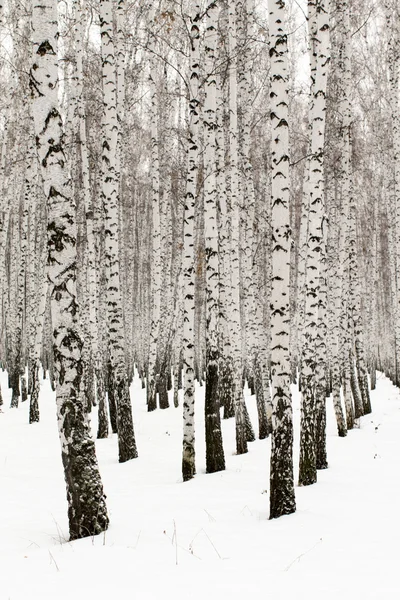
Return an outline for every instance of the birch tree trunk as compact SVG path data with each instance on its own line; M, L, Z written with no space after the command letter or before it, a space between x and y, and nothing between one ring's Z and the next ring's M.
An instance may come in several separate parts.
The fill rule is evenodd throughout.
M316 394L317 349L318 315L321 293L321 280L323 276L322 260L324 245L324 208L325 204L324 179L324 146L327 74L329 60L329 0L309 0L309 12L317 11L316 33L315 38L311 40L311 53L316 54L315 71L311 76L315 78L312 87L312 101L310 111L311 137L311 155L309 165L309 216L306 271L306 288L304 333L301 364L301 387L302 391L301 408L300 453L299 485L309 485L317 481L315 436Z
M184 369L183 437L182 473L184 482L190 480L195 474L195 425L194 420L195 406L194 355L194 319L195 307L194 294L195 284L194 229L195 209L197 194L198 152L199 140L199 115L200 33L199 28L201 16L200 11L200 5L196 2L191 14L189 52L190 69L189 90L190 95L189 104L189 117L187 161L188 165L185 206L184 235L183 277L184 293L184 326L183 337L184 351L183 355Z
M339 253L332 277L337 271L339 281L337 285L341 285L341 298L336 297L337 320L342 334L334 341L333 350L341 341L340 358L342 372L343 390L346 418L345 422L341 404L339 375L336 371L335 365L332 373L333 399L339 436L346 436L346 429L352 429L354 420L354 412L352 396L353 367L352 338L352 329L349 318L350 275L349 266L349 208L351 189L351 150L349 134L349 129L351 122L351 106L350 102L351 84L351 38L349 4L347 0L343 0L336 5L339 10L338 25L338 33L341 37L339 51L339 67L337 75L339 91L339 112L340 116L339 143L340 155L338 179L338 191L340 195L340 219L338 216L339 236ZM355 406L358 407L358 392L354 397ZM361 414L356 407L356 417Z
M76 237L75 204L71 194L71 186L65 162L64 141L61 117L58 104L57 13L57 0L34 0L32 15L33 59L30 74L30 87L33 99L33 111L37 149L47 202L48 262L48 275L51 294L51 308L53 327L54 366L56 373L56 398L58 422L67 492L70 538L75 539L100 533L108 528L108 518L102 484L98 469L94 442L91 437L84 406L82 374L82 341L78 327L79 311L76 296Z
M254 0L240 0L237 4L237 28L240 58L239 64L238 79L240 106L240 126L242 183L244 200L242 204L243 219L245 223L246 259L242 269L244 276L243 286L247 293L245 300L247 318L246 321L249 357L248 364L251 368L254 384L257 406L259 429L259 438L263 439L269 435L270 425L267 413L267 403L270 404L270 390L269 385L263 385L262 348L261 338L265 335L259 309L259 301L256 295L258 269L256 257L260 241L257 237L257 220L261 218L257 211L254 185L251 152L252 102L251 91L251 65L250 61L251 41L254 31Z
M91 192L91 185L86 126L86 114L83 87L84 19L81 0L74 0L75 17L74 36L76 59L76 93L79 147L80 151L82 182L82 190L85 213L87 256L87 296L90 339L90 347L89 358L93 361L98 383L98 393L101 386L100 359L99 355L98 332L99 315L98 308L98 294L96 274L96 251L94 225L94 210ZM105 404L105 394L98 394L99 414L99 428L98 437L108 437L108 423Z
M216 184L216 89L215 54L217 35L216 31L218 11L216 2L212 1L208 5L206 11L205 54L205 91L204 114L205 140L204 172L205 177L204 190L205 216L206 301L206 385L205 396L206 454L206 469L208 474L225 469L225 461L222 440L220 413L220 407L218 395L219 358L218 335L218 315L219 311L218 288L218 275L219 271Z
M109 350L112 376L108 386L113 388L113 396L116 401L119 454L119 461L123 462L137 457L136 443L134 434L128 376L125 361L125 338L123 326L122 294L121 290L119 249L120 244L118 160L117 161L119 127L117 113L115 53L113 39L112 4L111 0L101 0L100 5L102 66L104 111L103 122L102 187L102 196L105 213L105 249L107 260L107 313Z
M292 406L290 386L290 350L289 346L290 332L290 253L291 237L289 204L290 198L288 119L288 62L285 5L284 0L268 0L270 35L270 95L271 101L270 112L272 132L271 147L272 162L271 213L272 247L271 303L271 366L273 411L272 420L270 479L270 519L294 512L296 508L295 499L293 471L293 429Z
M229 0L228 6L229 14L229 30L228 34L230 63L229 76L229 167L231 202L231 292L231 300L228 313L229 319L233 361L233 385L236 431L236 450L238 455L248 452L245 426L244 404L242 385L242 374L243 370L241 348L241 333L243 329L240 296L240 259L239 255L240 239L239 178L238 159L239 161L238 139L237 86L237 44L236 21L236 0Z
M155 58L151 55L150 60L151 69L150 76L151 104L151 171L152 193L152 246L150 311L151 317L150 340L148 365L147 386L147 396L148 412L157 409L157 385L158 381L157 360L158 345L160 330L161 302L161 280L162 272L161 249L160 195L160 168L159 145L159 116L157 86L157 71ZM154 41L151 41L151 48L154 49Z
M391 124L392 130L393 149L391 165L393 183L390 198L395 216L395 224L394 247L396 271L396 304L394 308L395 322L395 346L396 350L395 355L396 385L400 387L400 359L399 355L400 341L400 278L398 274L400 266L400 100L399 91L400 69L400 24L399 26L400 11L397 3L390 0L385 0L386 18L386 22L389 36L388 45L388 63L390 94Z

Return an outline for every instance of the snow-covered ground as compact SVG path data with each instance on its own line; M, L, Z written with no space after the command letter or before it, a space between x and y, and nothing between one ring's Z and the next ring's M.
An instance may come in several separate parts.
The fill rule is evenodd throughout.
M73 599L201 600L258 598L289 599L344 599L399 600L400 518L400 396L394 387L382 375L372 396L373 414L361 419L360 427L341 440L336 435L332 405L328 400L328 470L319 473L319 483L307 488L296 488L297 513L269 522L269 439L249 444L248 455L235 456L234 421L222 422L227 468L223 473L205 475L203 412L203 389L198 389L197 459L198 473L193 482L181 483L181 408L146 413L144 393L137 382L132 386L136 437L140 456L137 460L118 465L117 436L96 442L111 524L105 535L69 543L65 491L55 415L54 396L45 380L41 389L41 424L28 425L28 404L10 410L5 374L0 375L5 404L4 412L0 417L0 600ZM299 396L295 392L296 464L298 453ZM247 396L248 409L257 427L255 398ZM97 424L95 410L92 418L94 431Z

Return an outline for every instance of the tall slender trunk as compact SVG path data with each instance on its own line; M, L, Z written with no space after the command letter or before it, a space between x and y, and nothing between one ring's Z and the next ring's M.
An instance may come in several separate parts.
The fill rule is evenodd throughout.
M272 244L271 307L271 357L272 399L273 403L270 478L270 519L292 513L296 510L293 471L293 423L290 384L290 350L289 346L290 332L290 249L291 241L290 212L288 114L288 60L285 4L284 0L268 0L270 35L270 96L271 100L270 113L272 131L271 148L272 161L271 218Z
M242 333L243 329L240 292L240 226L239 167L238 163L239 157L237 89L237 43L236 20L236 0L229 0L228 6L229 16L229 30L228 34L230 63L229 76L229 167L231 202L231 248L230 252L231 258L230 262L231 268L231 300L229 308L229 319L233 361L233 383L236 430L236 450L238 455L248 452L245 425L244 402L242 384Z
M208 5L206 11L205 54L205 98L203 115L205 131L205 145L204 168L205 173L204 194L205 248L206 272L206 375L205 408L206 446L206 471L211 473L225 469L225 461L223 449L218 391L219 361L218 330L219 319L218 278L219 268L217 214L216 181L216 89L215 54L217 35L216 31L218 11L216 2L212 1Z
M150 78L151 102L151 168L152 202L152 244L150 313L151 317L150 338L147 379L147 399L148 411L154 411L157 407L156 401L158 372L157 367L161 309L161 281L162 273L161 250L160 196L159 118L156 59L151 55L150 62L151 67ZM155 40L151 40L151 48L154 49ZM155 12L152 17L155 18Z
M304 334L301 361L301 387L302 391L301 406L300 451L299 485L309 485L317 481L315 438L317 350L318 313L320 301L321 280L323 276L324 218L325 195L324 186L324 146L326 99L327 74L330 57L329 52L329 0L310 0L308 4L310 17L315 9L317 13L315 32L311 39L311 53L316 54L315 71L310 74L313 79L310 113L311 137L311 155L309 165L309 216L307 250Z
M119 164L117 159L119 127L117 113L116 80L115 52L113 38L112 4L110 0L101 0L100 5L102 67L104 112L103 119L102 187L102 196L105 214L105 249L107 261L107 307L108 337L112 377L108 387L113 386L113 393L116 404L118 433L119 461L123 462L137 457L137 451L133 425L128 376L125 361L125 337L123 323L122 297L120 275L120 260L119 191L118 168Z
M81 163L82 185L82 190L85 213L86 239L87 249L87 296L90 343L90 351L89 355L94 364L95 371L98 379L101 379L100 368L98 321L99 317L98 306L98 294L96 272L96 250L94 224L94 209L91 191L90 171L86 127L86 112L83 91L83 63L84 41L84 13L82 9L82 0L74 0L75 16L74 38L76 57L76 93L79 147ZM103 417L105 412L102 405L99 410L99 416L102 422L102 433L105 438L108 433L108 423ZM99 401L104 402L103 396Z
M71 195L71 190L65 158L62 122L58 104L57 15L57 0L34 0L32 13L33 57L30 73L30 87L32 95L37 150L40 163L45 195L47 199L48 265L48 275L51 294L51 307L53 330L54 367L56 374L56 399L58 422L67 492L70 538L75 539L100 533L108 528L108 519L103 488L98 469L94 442L91 437L83 399L82 374L82 340L79 334L79 308L76 297L76 236L75 203Z
M195 280L194 247L194 230L195 208L197 196L197 183L199 144L199 88L200 54L199 50L200 40L200 6L198 2L193 8L191 15L190 38L190 65L190 80L189 117L187 161L187 176L184 223L184 251L183 264L184 308L183 342L184 346L183 358L184 366L183 438L182 470L183 480L188 482L195 474L195 424L194 420L195 406L194 355L194 319L195 305L194 296Z

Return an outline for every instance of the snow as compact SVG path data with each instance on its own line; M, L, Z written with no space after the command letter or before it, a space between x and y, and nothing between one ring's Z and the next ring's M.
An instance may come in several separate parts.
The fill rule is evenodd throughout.
M222 422L227 466L226 472L205 475L204 430L202 422L204 388L197 388L197 477L183 484L180 477L182 408L146 413L145 395L138 381L131 387L139 458L119 465L116 436L96 442L111 524L106 534L69 543L65 490L56 421L54 396L45 380L41 388L41 423L29 426L27 402L18 409L8 409L10 396L4 372L0 377L5 405L0 420L0 600L57 599L109 598L213 600L228 594L230 600L263 596L279 599L400 599L398 575L400 524L398 505L400 485L400 396L388 379L380 375L377 391L372 393L373 414L362 418L359 427L343 438L337 438L331 399L328 403L328 470L320 472L317 485L296 489L297 513L277 520L268 521L269 439L250 443L248 455L235 456L234 420ZM299 395L294 391L295 423L295 465L298 461ZM257 424L255 400L246 389L246 400L255 429ZM95 432L97 423L95 410L91 420Z

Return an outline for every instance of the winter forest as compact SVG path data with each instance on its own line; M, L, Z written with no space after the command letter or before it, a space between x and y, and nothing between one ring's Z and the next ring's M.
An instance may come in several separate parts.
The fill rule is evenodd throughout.
M175 552L171 564L194 560L200 543L222 562L217 542L232 544L222 531L212 530L223 502L228 515L236 498L241 519L257 514L254 530L263 527L264 546L278 531L288 545L305 512L304 497L317 508L329 477L338 477L331 490L346 489L346 464L362 464L371 485L388 481L399 464L374 472L385 451L376 446L384 418L388 429L387 447L397 443L393 423L400 425L400 214L400 3L396 0L0 0L0 460L1 487L11 491L1 517L17 502L24 515L32 493L41 509L59 515L44 526L70 548L103 549L116 521L167 508L162 532ZM196 502L207 518L191 542L180 520L179 497L182 503ZM37 542L41 526L31 511L28 540L44 549L55 574L62 576L61 559L47 541ZM310 539L282 560L292 573L314 542ZM36 496L49 472L51 455L58 495ZM362 490L344 505L343 512L357 513L369 494ZM137 522L129 542L114 542L140 550L141 524ZM20 482L40 468L23 492L8 483L10 475ZM147 542L148 561L157 563L160 542ZM110 559L93 557L93 569L107 570ZM364 465L362 447L370 442L373 459ZM1 598L36 598L35 593L15 592ZM315 525L315 509L310 510L307 536ZM257 547L251 528L240 534ZM257 500L245 494L256 480ZM140 496L143 485L153 486L152 496ZM208 567L217 579L217 566L209 561ZM144 590L138 598L160 597ZM303 507L296 513L297 495Z

